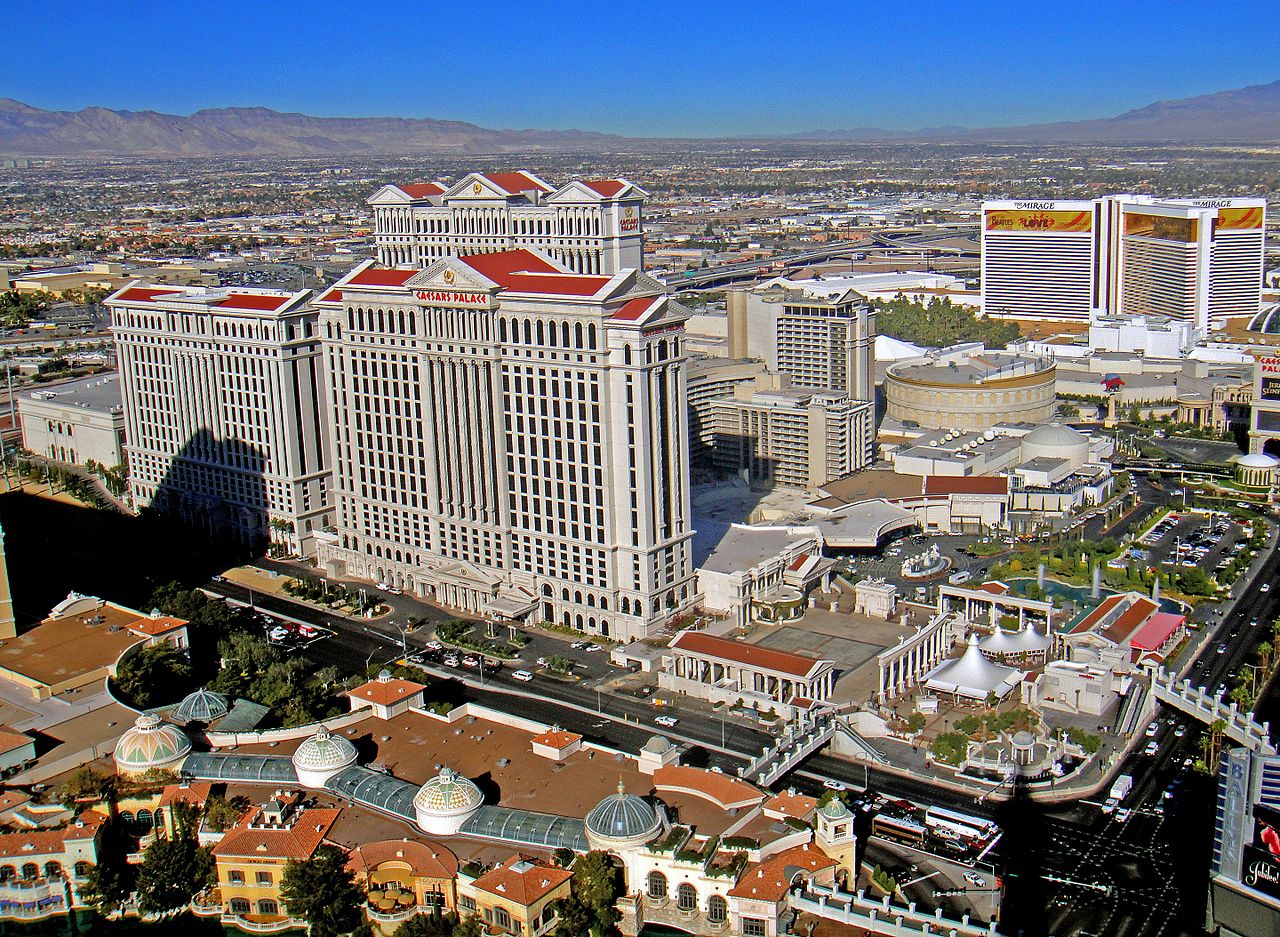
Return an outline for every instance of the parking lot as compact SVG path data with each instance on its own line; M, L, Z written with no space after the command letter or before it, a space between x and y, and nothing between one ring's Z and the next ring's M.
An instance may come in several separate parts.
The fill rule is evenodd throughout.
M1151 567L1166 566L1198 567L1210 574L1223 570L1236 554L1247 549L1247 539L1238 523L1222 515L1185 514L1168 514L1137 542L1129 552L1130 557Z

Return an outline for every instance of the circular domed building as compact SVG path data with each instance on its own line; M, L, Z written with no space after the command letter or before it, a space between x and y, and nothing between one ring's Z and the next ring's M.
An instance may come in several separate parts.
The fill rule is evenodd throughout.
M310 788L322 788L331 777L340 771L356 763L358 755L354 745L348 739L332 735L324 727L302 742L292 756L292 761L299 783Z
M142 713L135 721L134 725L122 735L116 745L114 757L118 773L128 776L140 775L152 769L177 770L192 748L191 740L176 726L163 721L159 716L152 713Z
M1280 463L1275 457L1264 453L1256 453L1239 457L1235 462L1234 471L1235 481L1242 487L1266 492L1274 485L1277 467Z
M624 784L620 781L616 793L608 796L597 804L588 814L585 821L586 836L592 849L617 851L640 846L650 841L660 832L662 825L661 820L653 806L639 796L626 793Z
M469 779L461 776L446 766L441 769L440 774L424 783L413 799L416 822L419 828L427 833L437 835L451 835L456 833L483 803L483 796L477 786Z
M1052 418L1056 404L1055 382L1056 370L1051 358L982 351L963 356L925 356L894 362L888 366L882 385L889 419L930 429L951 429L969 432L980 432L1001 422L1042 423Z
M1056 423L1050 423L1038 427L1021 438L1021 457L1024 462L1039 457L1064 460L1070 463L1072 470L1078 469L1089 461L1090 450L1088 438L1072 428Z
M207 725L224 716L230 711L226 698L201 687L184 698L174 711L173 716L178 722L185 724L194 722Z

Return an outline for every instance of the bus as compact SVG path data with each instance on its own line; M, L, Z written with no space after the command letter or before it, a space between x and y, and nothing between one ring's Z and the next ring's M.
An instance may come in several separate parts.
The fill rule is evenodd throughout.
M997 825L984 819L929 805L925 812L925 822L928 828L941 838L946 839L957 837L970 841L984 841L998 833Z
M878 814L872 819L872 834L891 841L919 848L925 844L926 832L924 827L915 821Z

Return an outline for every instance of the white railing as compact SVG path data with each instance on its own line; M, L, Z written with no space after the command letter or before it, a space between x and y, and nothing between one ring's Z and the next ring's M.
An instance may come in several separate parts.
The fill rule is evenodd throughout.
M1270 738L1269 723L1257 723L1251 713L1241 710L1236 702L1225 703L1220 695L1212 695L1203 687L1194 687L1189 679L1179 680L1172 674L1160 667L1152 675L1152 692L1156 699L1207 724L1222 721L1225 725L1224 735L1262 755L1273 756L1278 752Z
M905 907L892 904L887 896L879 900L868 898L862 890L856 894L841 892L828 886L810 885L805 892L790 896L790 907L795 911L804 912L889 937L920 937L924 935L943 935L947 937L997 937L998 933L995 922L985 925L970 922L968 914L958 921L943 916L941 909L931 914L916 910L914 902Z

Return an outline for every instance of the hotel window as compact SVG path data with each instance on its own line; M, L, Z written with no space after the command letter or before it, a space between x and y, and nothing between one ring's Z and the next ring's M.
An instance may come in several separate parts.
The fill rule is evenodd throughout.
M244 884L244 873L240 870L233 869L228 871L228 884Z
M743 917L740 920L743 937L765 937L766 933L765 921L762 919Z
M259 886L269 886L273 884L273 877L271 872L265 871L258 871L256 874L256 884Z

